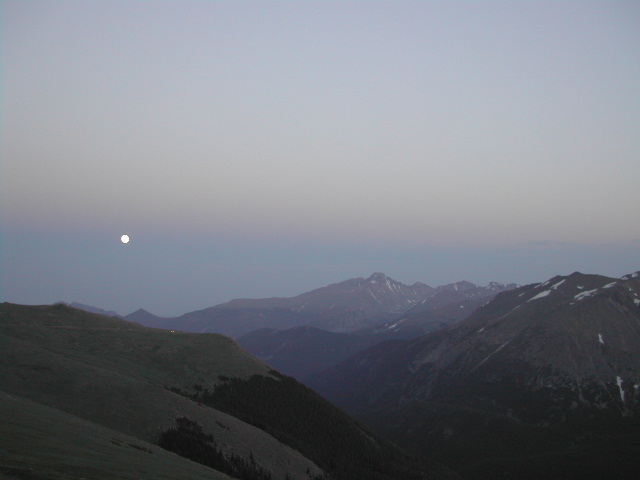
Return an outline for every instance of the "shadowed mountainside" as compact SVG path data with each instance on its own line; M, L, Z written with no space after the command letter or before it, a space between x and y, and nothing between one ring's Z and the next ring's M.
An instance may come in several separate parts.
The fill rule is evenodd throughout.
M434 455L469 478L634 478L637 474L637 452L640 445L640 276L637 272L619 279L576 273L499 294L495 299L458 324L417 339L381 343L318 375L309 383L321 393L415 454Z
M183 417L191 420L229 460L235 456L268 472L275 478L307 478L328 475L335 478L423 478L422 470L433 473L432 478L447 478L449 473L436 465L422 466L375 436L301 384L272 370L226 337L215 334L190 334L146 328L124 320L92 314L63 305L47 306L22 306L4 303L0 307L0 380L3 410L15 412L17 398L30 399L21 419L15 422L3 421L0 427L5 442L22 442L25 436L32 436L35 445L47 445L42 435L69 438L59 449L59 462L34 454L34 464L42 468L41 478L50 478L46 472L56 470L61 476L69 463L66 456L75 457L74 449L85 440L74 425L83 424L96 433L97 450L113 456L112 472L126 470L128 463L140 461L130 449L154 456L157 447L151 447ZM29 454L24 449L4 448L13 476L37 475L25 468ZM295 425L313 426L304 436L298 435ZM91 477L92 465L78 465L80 472ZM51 418L60 417L60 430L55 430ZM46 419L34 424L27 417ZM109 465L101 463L99 477ZM212 478L226 478L212 470ZM250 397L260 401L244 403ZM295 407L284 407L290 401Z
M383 340L383 336L371 335L360 335L353 333L341 333L331 332L307 326L302 326L286 330L264 329L249 333L238 338L237 342L253 354L275 368L302 381L309 376L316 374L346 359L352 355Z

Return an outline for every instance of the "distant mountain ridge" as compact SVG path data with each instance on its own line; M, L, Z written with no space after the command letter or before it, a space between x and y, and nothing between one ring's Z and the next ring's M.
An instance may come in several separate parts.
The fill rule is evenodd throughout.
M354 278L320 288L292 297L279 297L259 299L240 298L204 309L186 313L178 317L168 318L159 317L141 309L123 317L147 326L196 332L212 332L225 334L236 338L253 331L265 328L281 330L302 326L310 326L336 333L349 333L364 329L371 329L395 319L423 304L423 309L430 309L428 300L433 297L434 301L455 298L462 300L494 294L493 287L478 287L466 281L434 288L420 282L409 286L394 280L381 273L375 273L367 278ZM452 315L458 320L460 315ZM455 321L448 317L447 321Z
M477 308L488 302L500 292L511 290L519 286L514 283L504 284L496 282L491 282L485 286L479 286L467 281L458 282L437 287L430 296L417 304L396 320L375 328L375 333L393 332L395 338L409 338L419 336L455 323L470 315Z
M141 308L129 314L124 317L126 320L148 326L156 326L156 324L161 324L169 319L162 317L157 316Z
M477 286L469 282L459 282L433 289L429 297L421 301L405 313L390 321L380 325L375 325L347 333L330 332L313 327L295 327L283 330L269 329L261 329L244 335L237 338L238 343L258 357L278 369L304 382L308 377L342 361L364 349L386 340L414 338L457 322L469 315L478 307L490 300L499 292L515 288L515 284L499 284L494 282L485 287Z
M96 307L76 302L71 302L73 303L68 304L70 307L80 309L92 313L108 316L121 316L117 312L110 310L106 310Z
M392 279L381 273L375 273L367 278L356 278L333 284L289 298L237 299L198 311L190 312L176 318L161 318L138 311L124 317L129 320L138 321L149 326L195 332L215 332L236 337L263 328L283 329L307 325L335 332L349 332L393 318L428 297L435 289L419 282L412 285L406 285Z
M415 339L382 343L361 352L310 380L310 385L331 400L414 453L434 454L468 478L635 478L637 454L640 443L640 271L618 279L577 273L555 277L545 282L502 292L462 322Z
M222 308L236 307L247 308L276 307L287 308L297 311L323 313L327 310L354 309L354 305L365 311L396 313L404 311L410 306L415 304L436 289L419 282L409 286L394 280L382 273L373 273L369 278L355 278L332 284L289 298L251 299L238 299L216 306Z

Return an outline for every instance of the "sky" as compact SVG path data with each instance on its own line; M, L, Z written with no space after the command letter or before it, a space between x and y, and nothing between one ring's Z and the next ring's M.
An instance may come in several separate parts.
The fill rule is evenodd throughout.
M435 286L457 281L534 283L578 271L617 277L640 269L640 1L613 1L27 1L0 1L0 216L0 300L31 305L73 300L127 315L140 307L162 316L178 315L238 298L292 296L335 282L382 272L403 283L423 282ZM126 246L119 241L123 233L132 237Z

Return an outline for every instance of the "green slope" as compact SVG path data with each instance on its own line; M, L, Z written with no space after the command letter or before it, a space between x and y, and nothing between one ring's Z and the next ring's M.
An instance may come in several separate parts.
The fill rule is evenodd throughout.
M176 418L185 416L198 422L228 454L236 454L248 459L252 457L277 478L290 474L295 478L309 471L316 474L323 473L313 462L261 430L215 409L206 407L173 392L171 388L187 388L199 382L216 385L222 378L267 374L268 367L241 349L229 338L219 335L184 334L146 328L117 318L111 318L85 312L61 305L32 307L6 304L0 305L0 389L151 443L157 442L162 432L174 426Z
M226 480L230 477L166 451L155 445L81 419L77 417L23 398L0 392L0 477L9 479L58 480L89 478L96 480L135 480L139 479L174 480Z
M21 306L4 303L0 307L0 390L58 410L60 415L74 416L143 442L156 443L163 432L175 427L177 418L186 417L198 425L207 437L212 435L217 446L224 454L243 458L270 472L274 478L307 479L329 473L329 478L350 479L404 479L435 478L449 478L449 473L434 465L418 465L407 456L355 423L352 419L291 378L282 376L223 336L215 334L197 334L151 329L113 317L106 317L63 306Z

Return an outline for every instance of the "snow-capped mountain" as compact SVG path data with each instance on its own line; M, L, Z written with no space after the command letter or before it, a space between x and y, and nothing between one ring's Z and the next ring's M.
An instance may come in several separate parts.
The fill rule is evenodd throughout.
M408 338L420 336L440 329L458 322L473 313L475 309L485 304L502 291L510 290L519 287L514 283L506 284L492 282L485 286L479 286L467 281L462 281L437 287L430 296L417 304L398 319L376 328L375 333L393 333L396 338Z
M384 343L368 349L316 377L310 384L332 401L361 417L408 449L421 454L436 454L471 478L622 478L635 469L640 438L640 276L638 272L618 279L577 273L499 293L494 299L458 324L413 340ZM564 469L573 462L575 467L570 476ZM609 457L615 451L617 464L613 467Z
M291 299L291 309L299 312L312 313L320 317L313 325L333 332L350 332L368 325L374 325L399 315L406 311L430 295L434 288L419 282L412 285L407 285L394 280L382 273L375 273L367 278L357 278L330 285L298 296Z

